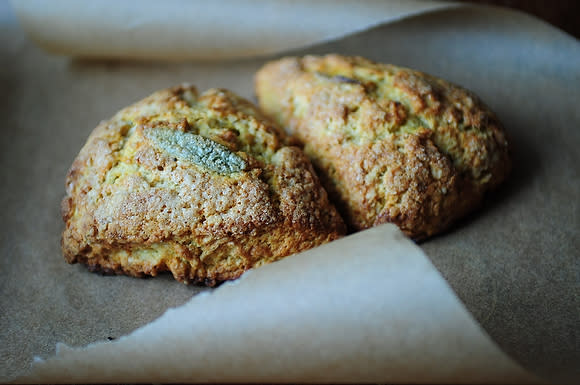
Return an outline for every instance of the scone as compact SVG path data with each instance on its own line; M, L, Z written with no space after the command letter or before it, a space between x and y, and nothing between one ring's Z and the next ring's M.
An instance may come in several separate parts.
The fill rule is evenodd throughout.
M152 275L169 270L178 281L210 284L239 277L244 271L338 238L345 233L345 225L336 210L331 204L308 159L274 123L264 117L252 104L226 90L212 89L198 97L195 87L184 85L155 93L143 100L118 112L112 119L97 126L73 163L66 180L66 196L62 203L62 215L66 225L62 238L63 254L69 263L81 262L98 271L136 276Z
M359 230L387 222L395 223L411 238L422 239L445 230L453 222L479 205L485 192L495 187L506 178L509 170L508 145L504 131L494 114L472 93L448 82L414 70L372 62L363 58L329 55L321 57L286 58L266 64L256 75L255 84L259 104L264 112L286 128L302 142L331 198L352 230Z

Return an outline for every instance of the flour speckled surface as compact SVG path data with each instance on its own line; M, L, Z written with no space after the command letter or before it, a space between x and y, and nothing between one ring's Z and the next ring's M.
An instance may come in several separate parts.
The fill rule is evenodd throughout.
M226 90L212 89L198 97L194 86L184 85L158 92L116 114L111 120L101 123L93 132L71 167L66 180L67 194L62 203L62 215L66 225L62 239L65 258L70 263L80 262L88 265L91 270L140 276L170 271L178 281L213 285L220 281L236 278L247 270L335 239L344 234L344 224L328 198L304 153L297 147L289 146L291 140L247 101Z
M495 115L472 93L448 82L420 72L391 65L375 63L362 57L320 56L290 57L266 64L256 75L256 90L261 107L300 140L321 176L323 183L347 222L355 231L387 222L395 223L410 237L422 239L443 231L455 221L478 206L485 192L495 187L506 178L510 168L507 140L502 127Z

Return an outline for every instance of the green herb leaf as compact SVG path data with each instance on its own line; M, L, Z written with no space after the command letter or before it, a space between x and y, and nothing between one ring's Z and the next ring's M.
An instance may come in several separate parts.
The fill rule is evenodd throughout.
M153 141L156 146L163 151L183 161L187 161L221 174L226 174L243 171L246 167L246 162L240 157L223 145L199 135L166 128L154 128L146 131L146 136Z

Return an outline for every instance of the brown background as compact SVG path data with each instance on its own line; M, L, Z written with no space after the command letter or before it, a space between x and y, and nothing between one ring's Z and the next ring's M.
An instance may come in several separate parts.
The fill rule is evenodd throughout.
M550 1L542 0L462 0L465 2L469 2L477 4L483 4L503 6L520 10L536 16L556 26L579 39L580 37L580 2L576 0L554 0Z

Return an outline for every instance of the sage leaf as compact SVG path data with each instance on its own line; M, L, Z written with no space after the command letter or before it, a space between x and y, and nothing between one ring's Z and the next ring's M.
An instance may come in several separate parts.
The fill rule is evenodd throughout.
M221 144L197 134L165 128L154 128L146 131L146 135L154 144L157 148L180 160L190 162L207 169L222 174L228 174L243 171L247 166L245 161L240 157Z

